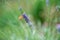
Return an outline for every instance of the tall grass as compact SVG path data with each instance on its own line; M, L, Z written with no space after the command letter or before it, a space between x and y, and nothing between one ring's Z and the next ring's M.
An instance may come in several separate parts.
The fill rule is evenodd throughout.
M0 4L1 6L0 6L0 40L59 40L60 38L59 37L60 37L60 34L57 34L57 31L56 28L55 28L56 26L54 25L54 26L49 25L49 27L39 28L39 30L37 30L35 29L35 33L34 34L31 32L31 30L28 24L25 22L25 20L23 19L21 20L18 19L19 16L20 16L21 13L19 9L19 6L21 6L25 12L25 10L28 16L30 15L31 16L32 14L29 14L30 11L30 9L27 9L27 8L31 8L32 6L37 0L34 0L34 1L30 0L28 1L28 4L26 3L26 0L24 1L21 0L22 1L20 5L16 0L15 2L11 1L10 2L8 1L3 4L0 2ZM30 18L30 20L33 20ZM35 4L38 5L38 4ZM50 9L48 11L50 10ZM40 25L40 26L42 26ZM43 0L42 0L43 1ZM25 2L25 3L24 3ZM32 2L32 3L31 2ZM31 4L30 3L31 3ZM37 10L36 10L37 11ZM33 22L32 22L33 23ZM52 27L52 28L51 28Z

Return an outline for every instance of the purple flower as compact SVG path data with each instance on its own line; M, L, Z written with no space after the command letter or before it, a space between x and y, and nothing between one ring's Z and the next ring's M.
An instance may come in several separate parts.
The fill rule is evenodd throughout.
M23 17L28 24L30 20L29 19L27 15L25 14L23 14Z
M58 24L56 25L58 33L60 33L60 24Z
M31 25L32 27L32 24L27 15L25 14L23 14L23 17L30 27Z
M59 28L60 28L60 24L57 24L56 27Z

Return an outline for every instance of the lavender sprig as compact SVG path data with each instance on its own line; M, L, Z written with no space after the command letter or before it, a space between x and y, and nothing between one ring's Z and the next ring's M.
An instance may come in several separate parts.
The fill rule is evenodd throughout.
M22 15L25 20L31 28L32 30L33 36L35 33L35 29L34 31L35 27L29 19L27 15L26 14L25 12L23 15Z
M60 24L57 24L56 27L58 32L60 33Z

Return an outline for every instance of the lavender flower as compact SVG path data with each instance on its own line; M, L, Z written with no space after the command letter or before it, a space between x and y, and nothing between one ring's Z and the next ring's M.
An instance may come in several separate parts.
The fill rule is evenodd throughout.
M60 32L60 24L58 24L56 25L58 32Z
M57 24L56 27L59 28L60 28L60 24Z
M28 17L24 12L23 17L30 27L33 27L33 25L31 21L30 21Z
M22 15L25 20L31 28L32 30L32 34L36 33L35 32L35 30L33 29L35 29L33 24L32 23L29 19L27 15L25 13Z
M29 19L27 15L25 14L23 14L23 17L28 24L30 20Z

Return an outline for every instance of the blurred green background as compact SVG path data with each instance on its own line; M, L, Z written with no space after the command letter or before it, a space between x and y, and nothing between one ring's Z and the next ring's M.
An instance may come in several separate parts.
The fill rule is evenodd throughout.
M59 14L60 12L59 13L60 9L58 12L56 9L56 7L57 5L59 10L60 8L60 0L0 0L0 40L60 40L60 34L57 33L56 27L56 23L59 22L57 18L60 16ZM32 21L33 24L37 24L35 26L36 29L34 30L35 32L33 35L29 26L25 21L24 19L20 20L18 19L21 14L21 10L19 10L20 6L23 10L23 12L27 12L26 13L31 21ZM48 23L48 27L45 27L41 28L41 24L45 21Z

